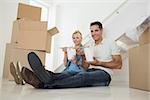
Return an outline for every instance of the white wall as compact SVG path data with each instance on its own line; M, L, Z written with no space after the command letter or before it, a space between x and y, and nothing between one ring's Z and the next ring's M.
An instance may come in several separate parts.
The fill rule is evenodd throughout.
M93 3L83 2L78 3L80 2L66 3L68 2L58 4L57 6L56 21L56 25L60 30L60 34L59 34L55 37L55 41L54 46L55 44L54 51L54 67L56 67L60 65L62 63L63 59L63 54L61 50L58 48L64 45L72 45L71 34L72 34L74 30L80 30L84 36L88 34L90 34L89 27L90 22L94 21L96 20L101 21L113 11L122 1L112 2L114 1L108 2L101 2L103 1L100 2ZM114 39L118 37L129 29L133 28L134 27L139 23L141 18L147 15L148 7L148 0L129 0L127 4L118 11L119 13L120 14L116 14L104 23L105 33L105 37L109 38ZM117 70L115 71L114 78L115 81L128 81L128 57L127 53L123 55L124 62L123 63L123 67L121 71Z
M55 34L52 38L51 43L51 53L46 53L46 58L45 65L48 70L52 70L53 66L53 60L54 46L54 42ZM56 7L52 5L54 4L50 3L48 4L50 4L49 13L49 18L48 25L48 29L52 28L56 26Z
M116 8L117 8L122 1L118 2L89 2L91 3L85 2L78 2L70 3L72 2L66 3L61 3L57 5L56 21L56 25L60 30L60 34L57 35L55 39L56 42L57 40L57 44L55 41L55 45L54 49L55 53L53 58L58 60L54 60L54 66L59 66L61 61L62 64L62 57L63 59L62 51L59 49L58 48L65 45L72 45L72 39L71 37L72 33L76 30L80 30L82 33L84 38L88 33L89 35L89 26L90 22L97 20L101 21L102 20L107 16Z
M4 62L5 51L5 47L6 43L9 43L11 39L12 28L12 24L13 22L16 18L17 12L18 2L26 2L29 0L1 0L0 3L0 13L1 11L0 16L1 16L0 19L0 28L1 26L0 31L0 79L2 79L3 68Z
M128 0L127 4L118 11L120 13L118 14L117 14L112 17L107 21L104 23L105 27L106 37L115 39L116 38L120 35L128 30L133 28L137 26L139 23L140 25L141 20L143 20L143 17L144 19L146 15L147 17L147 13L148 9L147 8L148 4L148 0L144 0L140 1L139 0L135 1L136 0L132 1L133 0L129 1Z
M2 21L2 16L0 14L0 45L2 48L2 23L1 25ZM2 55L1 51L2 53L1 47L0 50L0 66L2 66L2 62L3 60ZM0 1L0 12L2 12L2 5L1 7L2 1ZM0 76L2 75L2 71L3 67L0 67ZM1 79L2 78L0 78L0 79Z
M147 14L150 15L150 0L148 3L148 10Z
M53 15L56 15L56 18L52 18L53 20L52 22L54 26L55 22L60 32L61 33L54 36L55 41L53 41L54 48L53 48L52 52L54 52L53 59L54 68L58 66L62 63L63 54L59 47L65 45L72 45L71 34L72 34L74 30L80 30L83 34L83 36L90 33L89 30L89 22L97 20L101 21L108 15L116 8L117 8L120 3L124 1L125 0L111 0L111 2L108 0L58 0L54 0L52 4L53 4L54 10ZM116 15L106 22L104 24L105 31L106 33L106 37L113 38L117 37L118 36L124 32L130 27L136 26L135 25L136 21L146 14L147 12L147 15L150 14L150 4L149 0L128 0L131 2L120 11L119 15ZM28 0L0 0L0 12L6 12L4 13L0 13L0 65L0 79L2 78L2 74L4 61L5 49L5 44L9 42L10 42L11 36L12 26L12 22L16 19L17 7L18 2L28 2ZM128 59L124 59L124 66L122 70L123 71L116 71L117 74L115 74L115 80L128 80ZM51 19L49 22L51 23ZM43 0L46 1L48 0Z

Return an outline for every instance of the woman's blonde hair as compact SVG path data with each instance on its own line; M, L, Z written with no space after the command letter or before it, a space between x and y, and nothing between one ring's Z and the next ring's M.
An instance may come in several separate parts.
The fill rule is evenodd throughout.
M82 39L82 35L80 31L78 30L76 30L72 35L73 37L74 34L78 34L78 32L81 36Z

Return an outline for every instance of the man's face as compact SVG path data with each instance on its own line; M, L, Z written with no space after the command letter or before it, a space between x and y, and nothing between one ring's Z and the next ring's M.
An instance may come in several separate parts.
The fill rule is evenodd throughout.
M100 40L102 37L102 29L100 29L98 25L93 25L90 27L91 33L92 38L96 41Z

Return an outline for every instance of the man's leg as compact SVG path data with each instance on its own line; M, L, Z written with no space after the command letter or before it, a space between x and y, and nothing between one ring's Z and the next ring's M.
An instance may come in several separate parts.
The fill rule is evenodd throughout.
M52 75L50 71L47 72L50 73L54 81L55 80L60 80L74 75L78 73L79 72L68 71L64 71L60 73L53 73Z
M82 72L78 73L73 76L71 76L67 78L65 78L61 80L55 80L53 84L45 84L45 88L71 88L80 87L95 86L108 86L111 79L110 78L109 73L108 75L105 71L98 69L96 70L95 70L87 72Z
M51 83L52 82L52 78L50 74L47 72L43 66L43 65L40 59L34 52L30 52L28 55L28 61L30 65L30 66L37 77L44 83Z
M84 84L84 79L85 81L84 77L85 73L84 72L80 72L76 74L71 76L71 75L65 78L58 80L54 80L54 83L52 84L44 84L44 87L48 89L49 88L73 88L86 86Z
M54 81L52 76L48 74L44 68L40 60L36 54L32 52L28 56L29 63L31 67L39 79L44 83L44 87L47 88L61 88L78 87L88 86L97 85L102 86L107 85L103 83L105 83L109 81L110 81L110 76L105 72L99 69L97 70L86 72L81 72L79 73L68 77L60 80L56 80Z
M93 69L89 69L86 71L90 73L87 75L89 77L85 77L85 81L86 85L99 86L108 86L111 80L111 76L105 71L100 69L92 68Z
M28 61L30 65L30 67L31 67L33 71L40 80L44 83L49 84L53 83L54 80L57 80L69 77L70 76L75 74L73 73L65 73L67 72L59 73L54 73L50 71L45 70L45 68L44 68L42 63L39 57L33 52L32 52L28 54Z
M21 75L24 81L29 84L33 86L35 88L43 88L44 85L43 84L33 72L27 68L23 67L22 67L21 71Z

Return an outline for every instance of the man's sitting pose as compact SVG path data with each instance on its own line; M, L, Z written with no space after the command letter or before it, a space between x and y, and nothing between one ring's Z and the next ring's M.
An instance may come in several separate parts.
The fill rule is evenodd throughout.
M99 22L97 21L90 24L91 35L94 41L92 45L91 43L91 48L93 48L94 52L94 54L93 61L86 61L85 54L84 56L84 51L79 48L77 51L77 53L81 55L83 58L82 63L87 66L83 66L88 68L87 69L86 71L82 71L78 73L72 74L71 75L60 73L55 73L45 70L44 66L41 62L38 56L33 52L29 53L28 55L28 59L30 66L31 67L33 71L30 70L24 67L23 67L21 72L22 76L26 83L30 84L31 85L36 88L48 89L57 88L74 88L79 87L98 86L108 86L111 80L113 72L113 69L121 69L122 65L122 61L120 53L120 49L118 47L115 42L105 39L102 38L102 34L103 30L102 24Z

